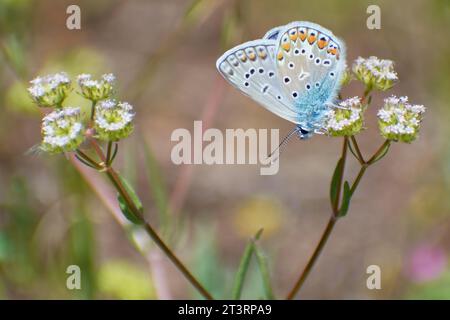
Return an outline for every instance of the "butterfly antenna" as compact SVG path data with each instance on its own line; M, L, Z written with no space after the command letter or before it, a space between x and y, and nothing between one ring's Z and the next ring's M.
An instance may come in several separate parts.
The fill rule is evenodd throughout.
M282 149L290 140L295 134L299 132L299 127L295 127L292 131L285 136L277 148L268 155L268 159L270 159L278 150L278 158L281 153ZM278 160L276 159L272 160L274 161Z

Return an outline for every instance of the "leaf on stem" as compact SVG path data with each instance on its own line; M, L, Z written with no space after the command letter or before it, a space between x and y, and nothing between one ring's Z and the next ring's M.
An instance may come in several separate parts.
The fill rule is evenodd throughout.
M252 255L255 249L255 243L260 237L262 233L263 229L260 229L256 234L254 238L249 241L243 253L235 279L233 287L232 299L239 300L241 296L243 285L247 271L249 267Z
M353 148L353 142L351 139L348 144L348 146L350 151L353 155L358 161L361 161L356 153Z
M270 275L269 271L267 258L266 256L258 244L257 244L253 240L255 254L256 256L259 269L260 273L261 273L262 281L266 297L266 299L273 300L274 298L270 280Z
M372 159L370 159L368 163L371 165L382 159L388 153L391 143L387 143L383 144L382 150L380 150L376 156Z
M143 220L142 217L138 217L129 207L126 201L122 195L118 194L118 200L120 208L125 217L130 221L135 224L142 224ZM125 178L118 174L118 175L125 190L128 193L133 204L139 211L142 215L143 211L143 207L141 202L139 198L134 190L126 180Z
M330 188L330 196L331 204L334 205L338 199L337 200L339 186L342 176L344 167L343 165L344 163L343 158L340 158L337 164L332 177Z
M342 203L337 215L338 217L342 217L346 215L348 211L349 207L350 201L352 194L348 181L345 181L344 184L343 195L342 199Z

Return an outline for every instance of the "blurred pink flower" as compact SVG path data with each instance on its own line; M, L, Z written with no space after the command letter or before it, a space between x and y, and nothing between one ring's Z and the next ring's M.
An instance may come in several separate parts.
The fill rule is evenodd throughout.
M409 257L407 261L407 267L406 272L410 279L416 282L424 282L432 280L438 278L442 273L445 269L447 265L447 256L445 252L442 248L427 244L423 244L415 248L411 255Z

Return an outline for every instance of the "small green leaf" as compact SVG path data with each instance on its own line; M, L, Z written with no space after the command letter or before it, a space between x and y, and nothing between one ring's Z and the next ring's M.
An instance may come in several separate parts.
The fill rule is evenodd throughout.
M343 194L342 203L337 216L340 217L342 217L346 215L348 211L351 197L352 195L350 187L348 181L345 181L344 184Z
M118 194L118 200L120 208L122 212L128 220L135 224L142 224L143 222L142 216L137 216L129 207L127 203L122 195ZM118 175L121 181L123 186L130 197L134 205L142 215L143 211L143 207L141 202L139 198L134 190L126 180L122 176Z
M271 285L270 276L267 259L266 255L264 253L260 247L255 243L254 242L254 247L255 253L257 260L258 266L262 277L262 281L265 293L267 299L272 300L274 299L274 297Z
M391 144L390 143L386 143L383 148L381 153L375 158L368 163L371 165L375 163L385 157L388 152Z
M232 299L239 300L241 296L244 280L245 282L245 277L250 264L251 258L255 249L254 242L259 239L262 233L263 229L260 229L256 234L253 239L250 240L247 245L242 256L237 273L235 279L233 287L232 295Z
M339 187L339 183L340 183L343 172L343 163L344 163L342 158L341 157L337 163L337 164L332 177L330 188L330 196L331 204L333 205L337 200L337 191Z

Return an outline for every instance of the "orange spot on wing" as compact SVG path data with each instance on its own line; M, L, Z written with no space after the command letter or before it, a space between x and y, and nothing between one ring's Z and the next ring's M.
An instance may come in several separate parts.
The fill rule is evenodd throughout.
M303 41L305 40L307 36L305 31L299 31L299 38Z
M248 54L248 56L251 61L255 61L256 57L256 54L252 52Z
M322 49L327 45L327 41L323 40L319 40L317 43L317 46L320 48L318 49Z
M280 62L282 60L284 56L283 57L283 52L280 50L277 55L277 58Z
M290 43L288 42L286 42L281 45L282 47L285 51L289 51L290 49Z
M289 38L293 41L296 41L298 37L298 33L296 31L295 34L289 34Z
M315 42L316 38L316 36L312 35L311 34L308 38L308 40L309 44L313 44Z
M327 52L333 55L336 55L337 51L337 49L335 48L331 48L327 50Z

